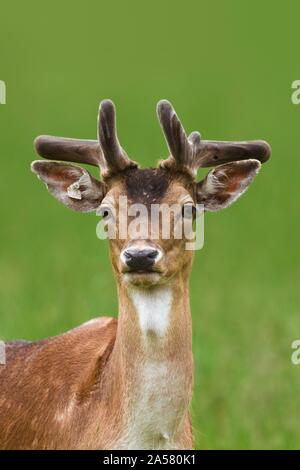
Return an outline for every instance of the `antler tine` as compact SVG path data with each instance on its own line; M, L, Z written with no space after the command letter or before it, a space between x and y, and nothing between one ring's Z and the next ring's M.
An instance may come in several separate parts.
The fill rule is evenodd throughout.
M138 164L129 159L126 153L121 146L117 137L116 124L116 114L115 107L112 101L108 100L104 100L100 104L98 122L98 136L103 153L104 159L106 163L106 167L102 172L102 176L112 176L110 175L128 168L138 167Z
M186 135L185 131L174 109L169 101L165 100L160 100L157 106L157 111L158 117L168 145L171 155L170 159L175 159L177 166L183 166L188 165L191 155L191 147Z
M187 137L183 127L172 106L168 101L163 100L158 103L157 109L159 120L165 136L171 154L169 158L161 162L161 166L169 168L176 168L182 171L186 171L195 177L199 167L209 167L216 166L220 164L249 159L256 159L263 163L269 159L271 153L271 149L268 143L262 140L246 141L218 141L202 140L199 132L193 132Z
M252 159L256 159L263 163L264 163L269 159L271 152L271 148L267 142L261 140L245 141L214 141L206 140L196 141L191 139L192 135L189 138L193 147L193 158L191 162L191 165L195 171L200 167L210 167L225 163L241 160Z
M123 170L129 167L137 167L136 163L130 160L120 145L117 137L116 130L115 108L113 103L109 100L105 100L100 104L98 120L98 140L84 140L50 136L40 136L35 139L35 148L38 154L43 157L52 160L56 160L90 164L99 167L104 178L108 177L115 173Z
M86 163L95 166L99 166L101 158L101 151L99 143L97 140L83 140L43 135L36 138L34 143L36 151L42 157L52 160L57 160L81 163Z

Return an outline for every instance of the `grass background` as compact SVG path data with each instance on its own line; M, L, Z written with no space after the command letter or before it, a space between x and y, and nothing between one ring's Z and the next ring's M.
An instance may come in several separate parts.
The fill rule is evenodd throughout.
M299 141L300 107L291 104L291 82L300 78L299 53L299 2L219 1L87 1L83 3L29 0L1 4L0 53L0 78L7 84L7 104L0 107L1 208L0 249L0 336L7 339L16 338L36 339L60 333L98 315L117 314L117 303L106 243L95 237L96 216L73 213L55 201L29 170L30 161L35 158L31 141L41 133L94 139L96 132L96 116L99 100L109 97L117 104L120 140L131 157L148 166L168 154L155 114L156 101L164 97L172 101L187 130L200 130L204 138L231 140L263 138L271 142L273 154L246 195L230 209L206 216L205 247L196 256L191 282L196 385L192 409L197 448L291 448L300 447L300 368L291 364L291 342L300 337L299 278Z

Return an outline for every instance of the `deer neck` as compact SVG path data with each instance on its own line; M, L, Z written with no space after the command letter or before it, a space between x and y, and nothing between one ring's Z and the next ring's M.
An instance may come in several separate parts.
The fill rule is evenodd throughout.
M170 359L175 360L181 357L183 362L191 353L191 321L189 299L188 277L181 273L177 278L173 278L169 283L149 288L145 288L126 285L122 282L118 283L119 303L119 323L116 342L116 347L124 363L128 363L133 366L133 358L140 359L149 359L162 361Z
M169 445L173 445L187 415L191 395L192 381L192 360L191 323L189 301L188 276L182 273L165 285L146 288L128 286L121 282L118 286L119 294L119 321L116 341L112 357L121 381L119 385L122 391L121 395L126 403L124 407L126 416L124 446L128 448L146 448L153 444L158 448L168 448Z

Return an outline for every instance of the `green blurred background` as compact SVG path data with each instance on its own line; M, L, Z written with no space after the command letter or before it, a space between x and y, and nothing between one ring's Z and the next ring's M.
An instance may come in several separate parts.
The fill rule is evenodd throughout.
M246 195L230 209L206 216L205 247L196 256L191 283L195 369L195 390L192 409L197 448L211 449L222 448L300 448L300 368L291 364L291 341L300 338L299 273L299 142L300 106L291 104L291 82L300 78L299 53L299 2L224 1L128 1L44 2L29 0L25 2L1 2L0 57L0 78L7 84L7 104L0 106L1 209L0 306L0 334L2 338L36 339L61 333L95 316L117 314L117 302L106 242L100 241L95 236L96 216L70 212L51 197L30 171L30 161L35 158L32 140L41 133L95 139L97 107L102 98L112 98L117 105L120 140L131 157L149 167L168 153L155 113L156 102L162 98L171 100L188 131L199 130L205 138L230 140L263 138L271 143L273 150L272 159L266 164Z

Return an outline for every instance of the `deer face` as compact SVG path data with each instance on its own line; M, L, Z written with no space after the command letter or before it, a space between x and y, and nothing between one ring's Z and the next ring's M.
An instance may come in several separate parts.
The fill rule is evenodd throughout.
M120 145L117 137L114 105L109 101L103 101L100 106L98 141L89 141L42 136L36 140L36 149L41 156L56 160L82 162L99 166L103 177L102 183L90 175L88 171L80 167L59 162L45 161L34 161L31 168L46 184L50 192L61 202L73 210L86 212L95 211L102 215L106 230L114 236L109 236L112 263L116 276L126 283L143 286L165 283L178 273L189 271L192 263L193 252L185 248L189 232L181 228L191 227L191 221L195 216L196 204L203 204L206 211L217 211L228 206L244 193L264 162L270 157L270 147L264 141L239 142L202 141L199 133L193 132L188 138L172 106L166 101L161 101L158 105L158 116L170 150L170 157L160 163L159 168L140 170L137 164L130 160ZM195 178L199 167L216 166L202 181L196 183ZM180 223L181 237L177 234Z
M186 250L186 238L187 230L182 230L183 226L191 228L195 210L195 204L192 179L188 176L162 168L155 169L130 169L113 181L99 208L104 217L105 227L115 235L110 238L111 259L115 273L127 283L138 285L151 285L165 282L176 274L191 265L192 257L192 250Z

